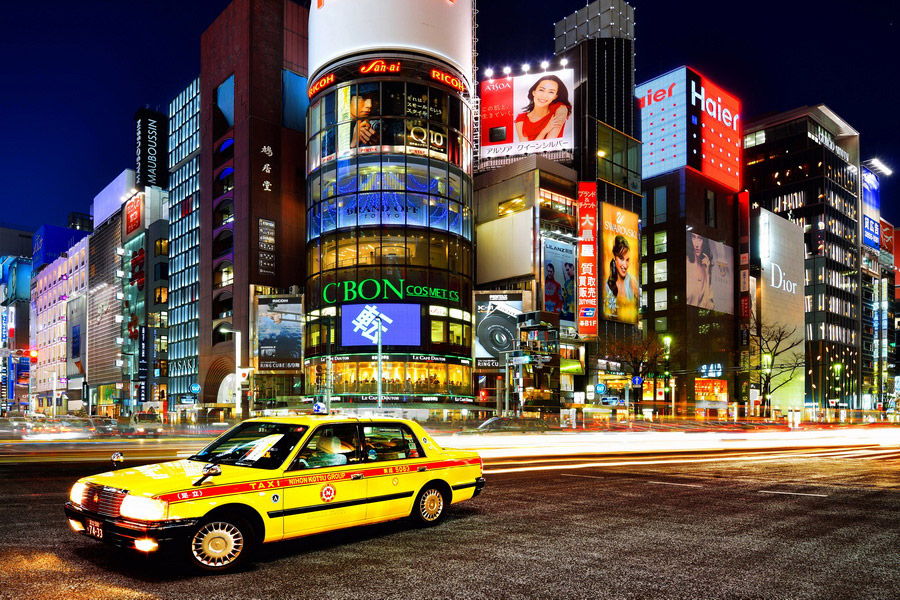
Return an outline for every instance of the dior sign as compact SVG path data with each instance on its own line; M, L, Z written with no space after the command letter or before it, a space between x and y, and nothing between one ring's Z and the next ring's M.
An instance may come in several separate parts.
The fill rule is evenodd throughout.
M771 265L770 278L771 287L785 291L789 293L796 294L797 292L798 284L788 279L787 280L787 275L777 263L772 262Z

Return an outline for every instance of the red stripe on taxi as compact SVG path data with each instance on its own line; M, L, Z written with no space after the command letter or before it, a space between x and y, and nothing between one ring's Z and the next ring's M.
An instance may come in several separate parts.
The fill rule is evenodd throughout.
M155 496L155 498L171 503L188 501L204 498L291 487L324 483L349 479L356 474L361 474L365 477L373 477L415 472L424 465L429 470L448 468L480 464L478 457L471 459L457 459L407 465L401 465L372 468L362 470L329 472L304 475L298 471L298 475L244 483L196 488Z

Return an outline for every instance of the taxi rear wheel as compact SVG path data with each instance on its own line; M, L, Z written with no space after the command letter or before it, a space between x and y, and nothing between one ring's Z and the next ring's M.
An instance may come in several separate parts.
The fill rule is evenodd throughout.
M213 572L226 572L237 568L248 560L254 543L254 536L252 527L243 519L232 517L216 517L202 522L194 532L189 541L188 553L193 565L201 570Z
M432 526L437 524L443 519L447 502L444 492L437 486L429 484L418 494L411 516L416 523L422 526Z

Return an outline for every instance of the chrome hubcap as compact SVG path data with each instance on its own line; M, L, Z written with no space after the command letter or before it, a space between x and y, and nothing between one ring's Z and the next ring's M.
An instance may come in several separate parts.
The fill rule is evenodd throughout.
M435 520L441 515L444 503L443 498L440 492L434 489L428 489L422 497L420 504L420 512L423 519L430 522Z
M203 565L215 567L225 566L233 562L241 554L244 544L244 539L240 530L232 524L224 522L215 522L204 525L192 538L192 552L196 559Z

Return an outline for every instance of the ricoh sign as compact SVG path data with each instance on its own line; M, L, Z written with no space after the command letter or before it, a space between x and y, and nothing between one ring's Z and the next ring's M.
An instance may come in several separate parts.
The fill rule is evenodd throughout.
M690 167L734 191L741 190L742 152L742 132L741 107L738 99L688 67L682 67L636 87L636 96L641 113L641 126L643 145L643 178L649 178L681 168Z

